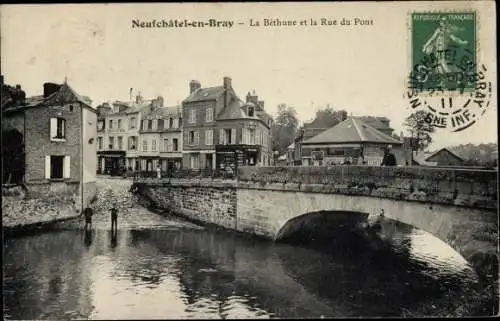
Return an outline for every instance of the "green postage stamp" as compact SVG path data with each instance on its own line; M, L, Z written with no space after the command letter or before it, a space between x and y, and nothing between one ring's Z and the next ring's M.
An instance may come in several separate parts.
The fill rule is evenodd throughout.
M413 12L411 16L411 53L412 69L410 79L410 85L412 89L425 92L440 91L471 91L475 86L476 65L477 54L476 31L476 12L440 13L425 13Z

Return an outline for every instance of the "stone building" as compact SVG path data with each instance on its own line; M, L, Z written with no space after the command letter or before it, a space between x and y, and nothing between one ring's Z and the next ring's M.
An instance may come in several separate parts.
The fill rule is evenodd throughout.
M167 171L181 168L182 158L182 154L181 150L182 144L182 114L180 106L168 107L159 106L152 104L149 109L143 113L140 131L141 150L139 151L140 155L140 166L141 170L150 171L154 171L159 165L163 171Z
M183 166L191 169L208 168L212 169L248 165L269 165L271 158L271 133L272 119L264 110L264 102L259 100L255 93L247 95L246 103L240 100L233 89L231 78L224 77L222 86L202 88L200 82L194 80L190 82L190 95L182 102L183 128Z
M24 174L22 181L27 186L30 193L43 195L56 191L74 193L74 203L80 206L87 206L96 193L96 124L97 120L96 111L92 106L89 98L78 94L67 84L44 83L43 88L43 95L28 97L22 102L5 107L2 111L2 132L15 131L23 147Z

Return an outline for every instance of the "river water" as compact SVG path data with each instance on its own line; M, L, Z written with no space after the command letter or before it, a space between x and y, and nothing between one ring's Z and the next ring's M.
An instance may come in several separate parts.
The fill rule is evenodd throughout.
M5 239L4 244L4 314L7 319L118 319L181 318L257 318L284 317L307 318L318 317L429 316L468 315L474 306L476 290L479 284L477 275L468 263L448 246L429 234L405 225L387 221L392 228L391 238L383 241L391 247L356 246L355 253L346 254L331 247L323 248L273 243L249 238L228 232L203 228L172 217L163 217L145 210L126 194L123 183L106 182L107 186L121 184L113 190L121 190L119 197L123 198L118 232L114 236L110 231L106 213L97 213L93 230L85 231L76 223L57 230L34 235Z

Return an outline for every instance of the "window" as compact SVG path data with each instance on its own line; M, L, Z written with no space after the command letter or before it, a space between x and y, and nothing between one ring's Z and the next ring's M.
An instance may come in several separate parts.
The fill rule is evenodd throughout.
M249 117L253 117L255 115L255 111L253 106L248 106L248 115Z
M173 118L169 118L169 128L173 128L174 127L173 124L174 126L173 121L174 119Z
M154 129L154 131L157 127L157 120L155 119L153 120L152 121L152 129Z
M173 145L172 147L173 151L178 151L178 139L176 138L175 137L172 141Z
M152 141L152 151L155 152L156 150L156 141L154 138Z
M137 137L135 136L131 136L130 138L129 136L128 145L128 149L131 150L136 150L137 142Z
M223 144L235 144L236 142L236 130L234 129L223 129Z
M181 127L182 125L182 118L178 118L178 126L176 127Z
M109 129L113 129L113 120L109 120Z
M103 137L98 137L97 139L98 149L101 150L103 149Z
M199 168L199 154L190 154L190 164L192 169L196 169Z
M168 139L164 139L163 142L163 151L165 152L169 152L170 150L169 151Z
M121 150L123 149L123 138L124 137L120 136L118 138L118 149Z
M55 179L70 178L70 171L71 165L70 160L70 156L58 156L54 155L50 156L45 156L45 179Z
M189 131L188 136L188 144L191 145L199 145L199 132L197 131Z
M250 145L254 145L256 144L255 140L256 142L256 130L254 128L250 128L249 131L249 143Z
M148 145L147 140L143 140L143 151L147 152L148 150Z
M129 122L129 125L130 129L135 129L136 127L136 118L134 117L132 117Z
M53 140L64 140L65 138L65 129L66 123L65 119L61 118L51 118L50 121L50 139Z
M143 130L147 129L147 120L142 120L142 128Z
M148 120L148 129L152 129L152 120Z
M206 111L206 122L212 122L213 120L213 108L207 108Z
M113 149L114 145L114 138L115 137L111 136L109 138L109 148L110 150Z
M164 128L164 119L158 119L157 122L157 128L160 129Z
M209 146L213 145L213 130L206 130L205 133L205 145Z
M118 129L122 129L122 121L123 120L119 119L118 119L117 123L118 121L118 127L117 125Z
M189 119L189 123L196 123L196 110L192 109L190 110Z

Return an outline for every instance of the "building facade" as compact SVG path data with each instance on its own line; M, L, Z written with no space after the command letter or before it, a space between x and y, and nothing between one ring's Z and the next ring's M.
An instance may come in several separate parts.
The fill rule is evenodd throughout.
M83 207L86 207L95 195L96 189L96 125L97 119L96 110L92 108L90 99L79 95L67 84L44 83L42 95L27 98L23 103L8 107L3 109L2 131L15 131L20 138L23 146L24 172L23 182L27 185L37 185L39 189L53 190L55 188L72 189L76 186L79 195L75 201Z
M183 167L194 169L211 169L242 166L269 165L271 157L271 133L272 119L264 110L264 101L258 101L258 96L249 94L245 103L240 100L233 89L231 78L224 77L222 86L202 88L200 83L194 80L190 82L190 95L182 102L183 136L182 144Z
M141 170L145 170L146 165L141 167L141 158L144 154L141 147L141 127L143 115L149 113L151 109L159 106L163 106L164 99L160 96L150 100L145 100L139 93L134 101L125 102L121 101L116 101L112 103L104 103L97 107L98 117L97 132L98 130L97 145L98 173L107 174L120 174L124 171Z
M141 148L139 157L141 170L146 171L154 171L159 166L162 171L170 171L176 169L180 169L182 164L182 114L180 106L170 107L165 107L158 105L151 105L149 110L143 113L140 131L140 138Z

